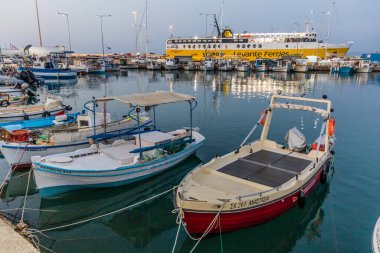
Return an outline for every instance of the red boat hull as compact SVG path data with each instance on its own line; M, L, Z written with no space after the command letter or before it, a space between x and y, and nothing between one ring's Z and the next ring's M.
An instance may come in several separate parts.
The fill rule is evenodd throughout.
M232 212L220 212L220 222L221 226L219 228L218 220L208 234L223 232L228 232L257 225L271 220L279 216L294 207L298 205L298 199L300 195L300 191L297 191L285 197L274 201L268 204L259 206L254 208L249 208ZM189 233L194 234L203 234L217 215L217 212L196 212L188 210L183 210L184 214L184 223ZM307 196L318 183L322 172L320 170L312 179L303 186L305 196Z

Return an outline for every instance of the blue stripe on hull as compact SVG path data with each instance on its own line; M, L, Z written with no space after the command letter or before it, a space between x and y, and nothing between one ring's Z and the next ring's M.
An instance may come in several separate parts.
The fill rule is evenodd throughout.
M184 153L180 155L175 159L166 163L157 166L161 166L172 163L173 164L163 170L159 170L150 174L130 179L123 180L115 182L105 183L94 184L82 185L66 185L50 187L47 187L39 189L40 195L43 197L48 197L79 189L90 188L97 188L114 187L123 185L128 184L142 180L160 173L162 173L168 170L174 166L177 165L179 160L182 161L192 155L202 145L204 141L202 141L187 151L189 153ZM46 171L38 167L34 170L40 170L45 172L52 173L50 171ZM122 174L117 175L112 176L122 176ZM143 171L138 171L135 173L139 173ZM151 169L157 167L156 165L155 167L149 168ZM89 175L88 178L94 175ZM76 174L71 176L77 176ZM155 163L159 163L158 161Z
M171 167L167 168L167 169L146 175L141 177L115 182L98 184L88 185L79 185L63 186L51 187L39 189L39 194L40 192L41 197L49 197L73 191L82 189L97 188L105 188L116 187L132 183L143 180L156 175L165 171L171 168Z

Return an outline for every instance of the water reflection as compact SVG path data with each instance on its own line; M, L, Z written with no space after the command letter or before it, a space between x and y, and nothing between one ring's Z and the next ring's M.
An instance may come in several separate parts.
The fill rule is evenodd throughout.
M40 210L54 210L54 212L49 212L41 211L39 214L37 228L42 229L67 224L114 211L150 197L169 189L178 183L186 173L187 173L202 162L194 155L166 173L160 175L148 180L121 187L101 189L92 189L79 191L68 194L62 197L50 199L41 199ZM156 243L154 239L172 228L175 224L175 218L171 212L173 208L171 197L171 193L153 200L146 204L139 205L135 207L89 223L96 224L91 231L87 231L86 237L95 235L106 229L111 230L119 236L132 243L131 248L148 247L153 247L149 244ZM58 236L54 236L54 246L50 240L44 240L45 245L53 245L52 250L58 243L70 243L63 232ZM69 228L69 230L79 230L83 227L92 226L88 223ZM94 241L93 244L100 244L105 242L99 241ZM163 249L167 249L167 245L160 243ZM112 252L120 251L117 247ZM75 240L81 240L80 235Z

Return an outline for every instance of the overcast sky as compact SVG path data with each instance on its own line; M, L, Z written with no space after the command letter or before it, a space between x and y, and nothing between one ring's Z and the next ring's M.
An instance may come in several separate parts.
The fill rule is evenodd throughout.
M96 14L111 14L112 17L104 18L104 36L105 44L112 48L110 52L134 52L134 19L132 12L137 11L139 24L144 10L145 0L38 0L43 44L47 46L60 45L68 46L66 18L55 13L62 12L69 14L73 50L79 53L100 53L101 49L100 21ZM316 12L330 11L333 0L225 0L224 11L224 23L236 32L285 32L300 31L304 27L299 27L293 23L304 23L306 17L310 18L316 31L320 31L322 15L318 13L311 14L312 10ZM200 16L199 13L219 13L222 0L148 0L148 14L149 52L165 53L165 41L170 34L169 26L173 25L173 36L200 36L205 34L205 16ZM336 0L336 9L334 13L332 27L331 42L341 43L350 41L354 41L354 45L351 49L352 52L373 52L380 49L380 0ZM1 21L0 34L0 44L8 48L10 43L21 47L28 44L39 45L35 0L0 0L1 5L0 12ZM323 30L326 38L329 16L324 15ZM145 31L143 29L139 45L141 51L145 51L144 37ZM209 31L213 30L211 19L209 17Z

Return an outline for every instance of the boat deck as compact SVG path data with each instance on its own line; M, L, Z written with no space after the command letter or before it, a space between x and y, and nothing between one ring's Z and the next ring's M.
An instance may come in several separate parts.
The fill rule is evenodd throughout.
M285 155L265 150L259 150L259 151L237 160L217 170L218 171L232 176L270 187L278 187L285 183L302 171L313 162L312 161L290 156L290 153Z

